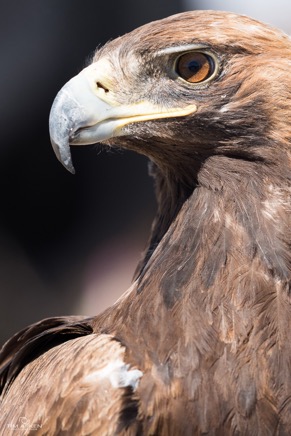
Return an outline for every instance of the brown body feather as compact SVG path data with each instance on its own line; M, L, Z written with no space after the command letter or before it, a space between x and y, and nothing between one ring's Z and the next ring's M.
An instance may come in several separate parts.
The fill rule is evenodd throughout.
M156 53L166 47L195 41L213 51L220 60L220 76L209 85L196 88L194 94L199 110L192 116L128 124L125 137L107 141L146 154L152 161L151 172L155 179L158 204L158 211L148 248L137 272L137 278L129 291L112 307L93 319L52 319L31 327L8 342L2 350L1 382L3 390L0 427L4 435L14 434L15 426L23 424L23 434L29 434L35 424L36 434L100 435L112 434L179 435L207 434L214 435L286 435L291 433L291 345L289 338L291 319L290 283L291 269L291 85L291 40L282 33L245 17L213 12L195 12L178 15L143 27L107 45L97 53L94 60L111 55L111 62L120 73L117 86L112 77L112 86L123 90L124 100L139 92L138 84L151 82L152 99L174 102L193 99L193 89L172 88L170 100L165 80L157 67ZM126 364L125 373L136 374L139 381L116 386L100 376L103 369L120 360ZM131 59L132 53L146 66L134 77Z

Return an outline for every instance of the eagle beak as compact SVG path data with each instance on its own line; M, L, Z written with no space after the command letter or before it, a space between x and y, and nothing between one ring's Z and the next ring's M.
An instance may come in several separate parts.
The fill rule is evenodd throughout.
M103 141L110 138L124 134L122 129L125 125L136 122L164 118L184 116L196 112L197 105L189 105L183 108L168 108L155 105L149 101L141 101L127 105L118 102L118 98L114 91L108 85L108 68L99 61L86 68L64 85L57 95L53 103L50 114L49 123L51 142L56 155L59 160L71 173L75 172L72 162L70 149L70 145L88 145ZM103 74L106 69L107 75Z
M111 109L111 105L107 103L93 93L88 80L80 73L64 85L57 95L52 106L49 119L49 127L52 146L58 159L70 172L75 173L72 162L70 148L70 144L78 144L78 139L80 129L84 129L83 136L87 137L87 141L83 140L80 144L91 144L108 138L113 134L107 123L101 123ZM85 129L95 125L96 134L93 139L92 135L86 135Z

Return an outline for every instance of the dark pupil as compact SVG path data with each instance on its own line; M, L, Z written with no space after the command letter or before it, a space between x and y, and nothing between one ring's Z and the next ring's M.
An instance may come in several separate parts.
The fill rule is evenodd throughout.
M198 61L194 60L193 60L188 63L188 68L191 72L195 74L196 73L200 70L201 66L201 65Z

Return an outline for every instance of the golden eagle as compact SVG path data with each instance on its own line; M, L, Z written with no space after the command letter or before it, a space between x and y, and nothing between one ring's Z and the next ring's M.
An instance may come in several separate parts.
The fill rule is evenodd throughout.
M113 306L94 318L64 317L46 319L19 332L3 346L0 356L2 399L0 413L1 434L12 435L17 428L22 434L71 435L247 435L285 435L291 433L291 306L290 302L291 240L290 208L291 204L291 40L282 32L247 17L223 12L198 11L179 14L146 25L107 44L96 52L92 63L64 86L55 98L50 117L50 135L55 152L65 167L73 171L69 146L101 142L111 147L115 145L147 155L151 163L150 171L154 179L158 206L147 249L139 265L133 285Z

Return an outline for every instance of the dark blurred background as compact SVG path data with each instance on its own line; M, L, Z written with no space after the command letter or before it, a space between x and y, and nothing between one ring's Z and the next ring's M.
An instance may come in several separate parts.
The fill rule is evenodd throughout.
M0 49L1 63L0 74L1 108L0 180L1 192L0 237L0 343L23 326L47 316L67 314L95 314L111 303L128 287L137 262L146 242L155 208L152 182L147 173L147 162L145 158L128 152L101 152L99 145L72 149L76 175L69 174L56 159L50 146L48 130L48 116L53 99L63 84L83 68L97 46L147 22L189 9L204 9L213 8L228 10L239 7L241 12L272 22L275 16L272 9L270 19L259 15L268 8L268 1L261 2L261 10L253 11L252 1L236 2L231 1L155 0L107 2L93 0L30 0L22 2L0 0ZM286 2L279 15L285 19L290 5Z

